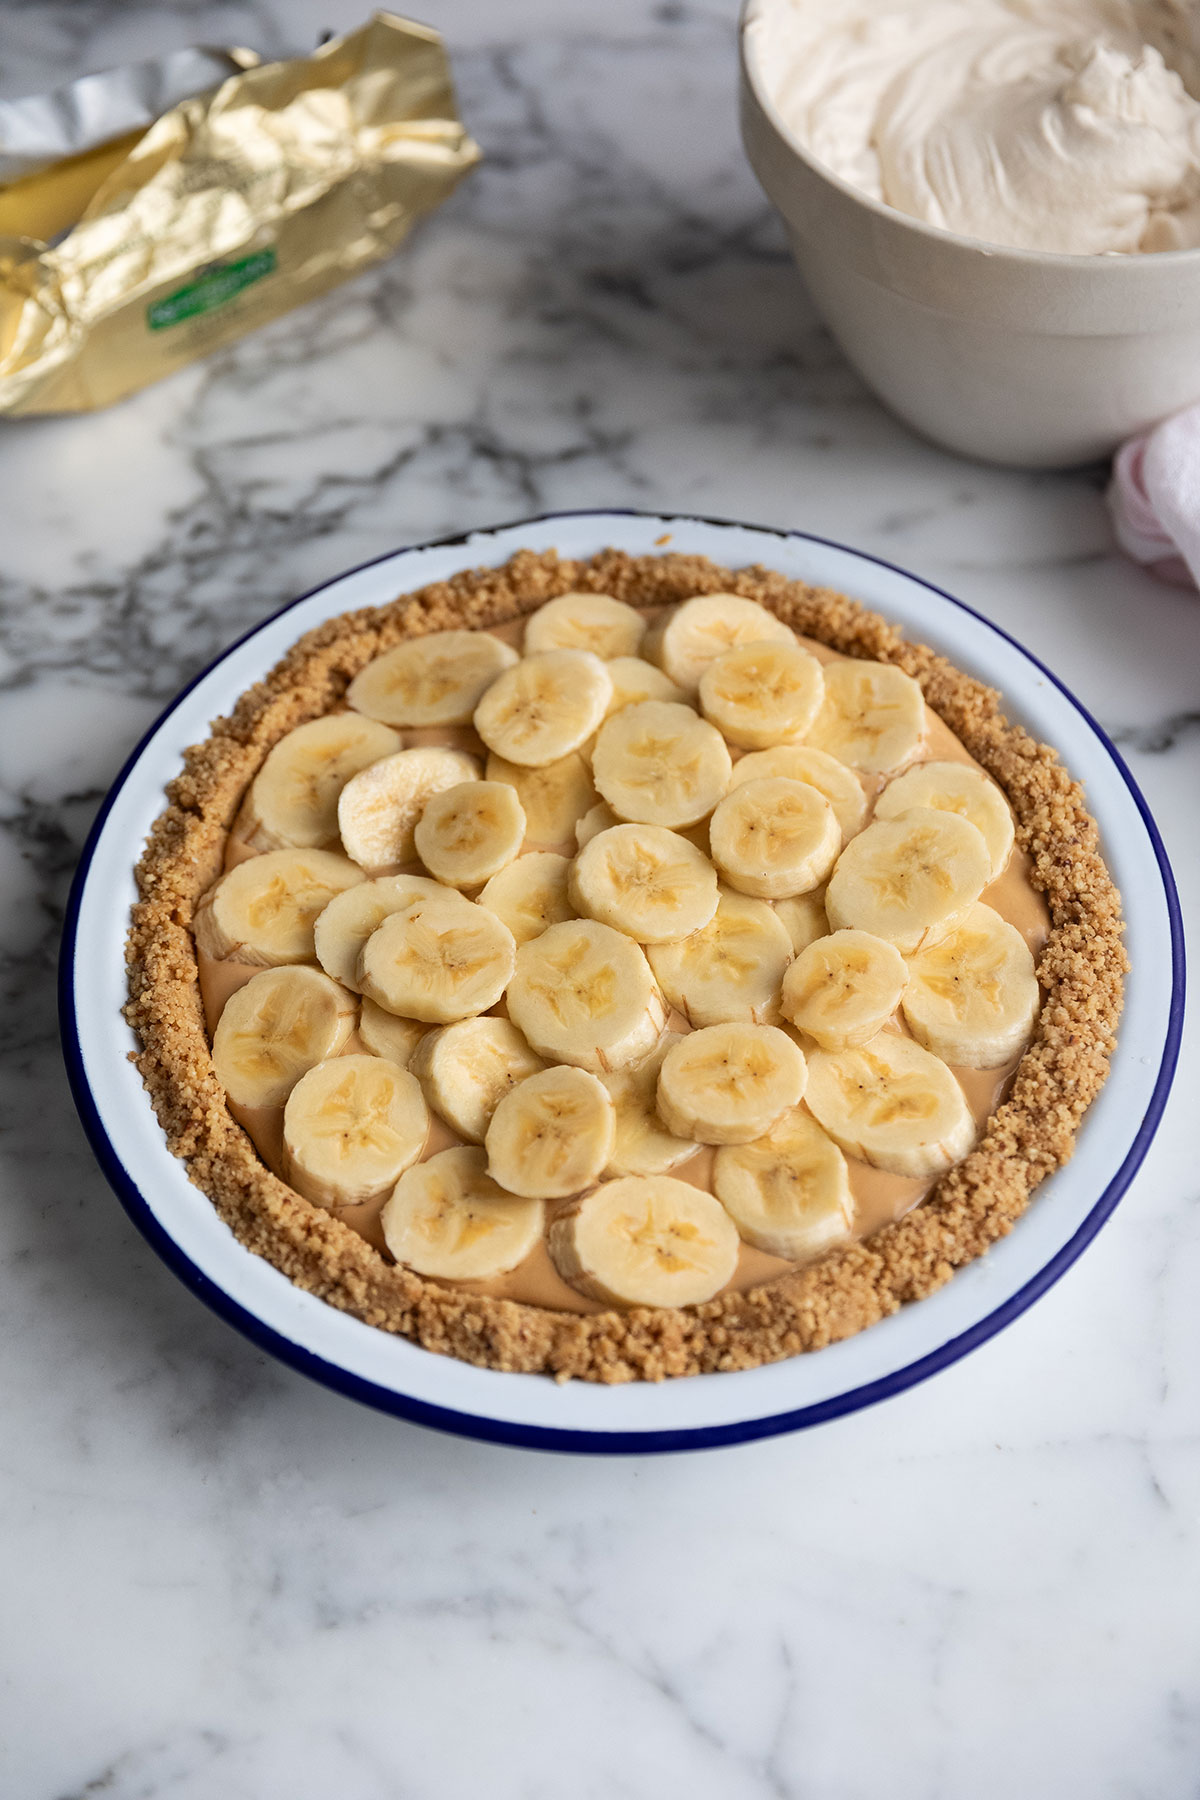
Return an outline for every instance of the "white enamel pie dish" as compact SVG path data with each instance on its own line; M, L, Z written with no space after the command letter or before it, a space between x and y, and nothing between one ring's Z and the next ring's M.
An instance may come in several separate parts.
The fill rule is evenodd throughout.
M398 552L346 574L288 606L238 642L179 696L134 752L101 810L84 852L69 904L60 967L63 1044L77 1106L103 1169L130 1216L167 1264L214 1310L282 1361L383 1412L478 1438L535 1448L596 1452L662 1451L737 1443L818 1423L892 1395L949 1365L1008 1324L1059 1277L1107 1220L1143 1159L1162 1112L1176 1062L1183 1012L1183 934L1171 871L1149 811L1115 748L1070 693L1010 637L951 597L892 565L810 536L679 516L590 512L553 515ZM1058 749L1086 789L1126 911L1132 968L1112 1074L1083 1122L1074 1160L1043 1184L1012 1234L934 1294L841 1344L757 1370L613 1387L486 1371L437 1355L352 1319L298 1288L239 1243L169 1151L128 1053L135 1042L120 1013L125 996L124 946L138 855L184 750L307 630L348 609L376 605L466 567L501 564L522 546L584 557L610 545L638 554L659 550L667 533L671 550L703 554L733 567L759 562L792 577L843 589L1002 691L1009 715Z

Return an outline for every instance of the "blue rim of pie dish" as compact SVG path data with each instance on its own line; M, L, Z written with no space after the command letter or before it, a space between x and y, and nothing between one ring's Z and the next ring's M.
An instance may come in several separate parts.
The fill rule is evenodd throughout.
M336 582L407 553L458 545L557 520L607 516L736 528L747 522L698 515L613 506L549 512L501 525L477 528L369 558L290 601L236 639L186 685L140 739L115 780L88 834L67 902L58 973L59 1019L65 1062L75 1106L99 1164L127 1214L155 1252L199 1299L258 1347L330 1389L406 1421L464 1437L521 1448L582 1454L653 1454L737 1445L817 1425L849 1414L903 1392L950 1366L1000 1332L1057 1282L1109 1219L1144 1159L1161 1120L1178 1061L1184 1016L1185 958L1181 910L1172 870L1159 832L1142 793L1115 744L1066 685L1011 634L945 590L893 562L814 533L769 526L748 527L783 540L802 540L848 554L903 576L965 612L1015 648L1077 711L1104 747L1132 797L1151 841L1163 887L1170 925L1171 999L1163 1051L1151 1098L1128 1152L1076 1232L1017 1292L975 1324L908 1365L832 1397L761 1418L718 1425L654 1431L602 1431L513 1423L412 1398L348 1371L288 1339L237 1302L192 1261L159 1222L112 1144L91 1091L84 1065L74 1004L76 939L83 896L94 852L113 805L151 738L201 681L232 653L273 622Z

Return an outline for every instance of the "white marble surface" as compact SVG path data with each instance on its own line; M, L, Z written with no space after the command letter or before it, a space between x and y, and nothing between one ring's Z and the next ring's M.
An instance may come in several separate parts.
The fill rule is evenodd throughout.
M15 1800L328 1800L757 1797L791 1800L1008 1800L1008 1795L1174 1800L1196 1795L1200 1755L1200 1179L1190 1138L1198 1060L1189 1051L1159 1141L1113 1221L1064 1281L1001 1337L929 1384L882 1407L794 1439L678 1458L602 1462L510 1452L437 1436L371 1415L266 1360L193 1300L143 1245L106 1187L75 1120L60 1067L52 1005L56 938L71 867L101 794L142 729L185 679L246 626L330 573L404 542L558 506L623 504L675 507L813 529L910 565L1007 625L1057 670L1122 742L1162 825L1193 918L1200 886L1200 599L1155 586L1112 554L1099 472L1029 477L966 465L915 441L866 395L811 317L735 139L731 5L430 0L455 49L464 107L490 161L389 267L105 415L0 426L0 836L5 1049L0 1217L0 1793ZM356 18L350 0L214 5L9 0L0 34L0 87L12 94L130 56L205 38L285 51Z

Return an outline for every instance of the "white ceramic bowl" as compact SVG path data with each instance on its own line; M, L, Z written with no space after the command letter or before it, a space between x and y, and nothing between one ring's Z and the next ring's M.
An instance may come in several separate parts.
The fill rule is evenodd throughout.
M917 430L953 450L986 460L1026 467L1069 466L1107 455L1126 437L1200 397L1200 249L1142 255L1082 256L1035 253L982 243L915 220L855 190L813 158L783 120L771 97L769 19L779 0L748 0L741 21L741 117L745 147L759 180L784 221L796 261L822 317L859 373L889 407Z
M386 556L301 598L242 639L180 696L134 752L103 807L86 847L69 905L61 967L62 1036L76 1102L100 1162L129 1214L169 1265L215 1310L285 1362L386 1412L478 1437L533 1447L594 1451L668 1450L744 1441L818 1422L897 1392L957 1359L1013 1319L1059 1276L1105 1221L1140 1163L1156 1126L1173 1072L1182 1015L1182 936L1173 883L1157 832L1116 750L1061 685L1002 631L946 595L889 564L808 536L690 518L597 512L550 516ZM475 1369L364 1325L307 1294L241 1246L169 1152L128 1053L134 1044L120 1011L125 996L124 941L134 891L133 866L184 750L307 630L347 609L375 605L467 566L502 564L521 546L586 557L608 545L652 554L668 535L671 548L736 566L764 563L788 575L848 591L1003 692L1010 714L1058 749L1087 789L1126 908L1133 967L1113 1072L1085 1121L1074 1160L1043 1185L1013 1233L939 1292L842 1344L760 1370L609 1388Z

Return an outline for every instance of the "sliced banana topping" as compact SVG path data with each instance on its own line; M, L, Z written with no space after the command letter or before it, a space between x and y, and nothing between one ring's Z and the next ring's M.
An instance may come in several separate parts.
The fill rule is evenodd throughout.
M231 1102L248 1108L281 1106L300 1077L323 1060L336 1056L354 1029L357 1007L355 997L318 970L306 967L264 969L227 1000L213 1036L213 1066Z
M745 1241L768 1253L800 1263L810 1261L853 1237L853 1203L846 1160L841 1151L804 1108L788 1110L764 1136L746 1145L720 1147L714 1159L714 1188Z
M434 896L445 891L440 884L427 877L401 875L360 882L331 899L316 919L314 930L314 947L317 960L329 975L354 991L358 988L358 963L364 944L385 918L422 898Z
M514 969L515 947L511 933L495 914L448 889L436 896L418 901L386 918L364 945L359 958L358 979L360 991L397 1015L433 1023L448 1023L484 1012L501 998Z
M252 784L233 827L232 838L259 852L289 847L315 848L336 845L338 838L337 804L342 787L359 770L401 748L400 735L386 726L351 712L318 718L292 730L273 747Z
M382 873L416 859L414 828L429 798L437 792L480 777L478 760L464 753L437 746L424 746L401 751L374 763L357 774L343 787L338 804L338 825L346 853L368 873Z
M852 769L831 755L806 745L787 744L745 755L734 764L730 790L746 781L771 777L782 777L803 782L813 787L828 800L837 818L845 843L861 829L866 819L867 797L861 781Z
M568 897L568 877L571 866L570 859L552 852L530 852L518 858L490 879L478 896L478 903L496 914L509 928L518 946L538 936L551 925L575 917L575 910Z
M486 692L473 715L476 729L488 748L508 761L523 766L542 767L584 746L603 720L612 695L612 683L602 660L588 651L564 649L531 654L501 675Z
M823 889L809 894L783 898L772 903L774 911L787 930L791 939L793 951L797 955L810 944L829 933L829 925L825 910Z
M514 788L526 816L526 841L531 845L553 846L571 843L578 822L598 800L588 762L576 751L541 767L523 767L490 754L485 768L488 781L503 781Z
M717 875L708 859L686 839L661 827L625 823L599 833L584 846L572 866L569 893L578 913L605 923L642 943L670 941L706 926L717 909L718 893Z
M918 683L894 665L846 658L824 665L825 698L808 736L809 745L827 752L852 767L869 773L890 774L911 762L923 746L927 730L924 698Z
M422 862L438 880L458 888L479 887L513 861L519 853L526 834L526 817L514 788L505 783L484 780L465 783L431 796L415 829L415 845Z
M364 880L361 869L339 854L323 850L291 849L267 852L239 864L221 877L202 899L194 915L193 930L198 948L210 957L273 967L315 960L314 927L319 915L335 896Z
M367 664L348 687L347 702L360 713L392 725L423 727L469 725L478 702L495 679L518 660L517 652L502 640L485 631L448 630L405 641Z
M670 1049L683 1038L679 1032L665 1032L650 1054L636 1063L600 1077L614 1104L616 1116L616 1134L612 1157L603 1173L609 1177L665 1174L697 1152L697 1142L675 1137L666 1130L657 1114L657 1083L663 1060Z
M709 825L711 855L726 882L753 897L775 899L808 892L825 882L841 850L841 832L829 801L809 785L778 776L741 783L718 804Z
M981 770L958 762L925 762L891 781L876 801L875 818L890 819L914 807L926 807L959 815L977 827L985 839L991 859L989 881L997 878L1007 865L1014 843L1015 829L1011 807L998 785Z
M643 651L662 668L669 678L688 693L695 694L704 671L719 657L737 647L759 642L773 642L790 646L796 644L792 630L768 610L757 603L732 594L716 593L693 598L681 604L644 642Z
M518 1199L498 1186L488 1175L484 1150L471 1145L442 1150L402 1175L380 1215L385 1242L396 1261L425 1276L448 1280L486 1280L509 1272L525 1260L543 1236L544 1208L540 1201Z
M696 824L710 813L728 787L732 766L727 746L717 729L684 704L647 700L622 709L606 721L597 736L592 765L594 784L616 814L623 820L675 828Z
M599 1074L637 1060L652 1048L666 1023L666 1008L644 952L630 938L606 925L586 919L555 924L516 951L516 969L507 990L508 1013L533 1048L548 1061L569 1063Z
M487 1281L515 1269L545 1238L556 1267L581 1293L617 1306L700 1304L734 1279L740 1242L805 1264L857 1234L847 1156L906 1179L932 1179L969 1152L978 1130L954 1068L1001 1069L1021 1051L1035 1024L1041 994L1026 939L979 899L1012 855L1015 822L1003 789L973 763L925 761L929 715L919 683L890 663L813 656L769 609L731 593L698 595L655 620L610 595L571 591L541 606L526 621L523 657L488 632L451 630L407 640L370 662L348 688L350 709L295 728L274 747L245 797L230 838L257 853L216 881L195 911L195 942L203 955L264 965L226 1004L213 1035L213 1063L235 1109L283 1108L282 1174L315 1205L339 1209L384 1196L384 1238L398 1262L441 1281ZM488 749L486 763L440 742L404 749L396 726L464 742L471 724ZM466 1144L425 1159L432 1110ZM688 1025L668 1032L669 1007Z
M480 1015L429 1031L413 1053L409 1066L420 1083L428 1103L459 1136L470 1142L482 1143L497 1104L514 1086L544 1069L544 1063L531 1050L519 1031L507 1019Z
M700 711L721 730L728 742L753 751L802 739L815 719L823 700L824 684L820 661L794 641L754 642L727 651L706 667L699 681Z
M826 911L832 929L857 928L886 939L907 955L936 941L957 923L961 914L977 900L990 874L991 858L981 832L964 817L930 808L914 808L892 819L874 821L843 850L826 890Z
M283 1123L284 1165L288 1182L313 1203L328 1208L365 1202L387 1193L405 1170L415 1163L426 1145L431 1120L417 1080L406 1070L372 1055L349 1055L318 1064L299 1079L286 1101Z
M636 656L645 631L645 621L634 608L607 595L587 592L569 592L543 604L527 619L524 636L525 654L564 649L589 651L604 660Z
M505 1190L528 1198L555 1199L575 1194L595 1181L611 1157L615 1133L615 1113L612 1099L596 1076L580 1068L559 1066L531 1075L500 1099L489 1123L485 1139L489 1173Z
M659 1075L656 1106L661 1120L674 1135L710 1144L746 1143L764 1135L785 1110L798 1104L804 1093L806 1077L805 1057L793 1040L777 1027L725 1022L691 1032L666 1053Z
M917 1041L945 1062L969 1068L996 1068L1009 1061L1029 1039L1041 1000L1033 959L1022 933L982 902L970 908L962 922L938 943L915 954L908 963L910 980L903 999L904 1016Z
M613 696L608 709L609 716L629 705L648 700L657 700L681 702L687 699L685 692L654 664L636 656L621 656L608 661L607 666L613 685Z
M864 931L842 929L811 944L797 956L784 977L781 999L782 1014L823 1049L838 1050L864 1044L878 1032L895 1011L908 984L909 970L895 946Z
M899 1175L918 1179L938 1174L966 1155L975 1141L976 1126L961 1087L945 1064L913 1040L885 1030L861 1047L836 1052L814 1051L808 1059L809 1073L806 1102L822 1127L847 1154Z
M770 905L721 887L716 911L707 926L673 943L650 945L647 950L651 967L671 1005L694 1026L706 1026L730 1020L772 1024L778 1019L780 986L793 951L787 929Z
M604 1183L553 1218L547 1238L551 1257L563 1278L584 1294L615 1305L678 1307L702 1303L717 1294L734 1277L739 1253L738 1230L720 1203L705 1191L668 1175L645 1177L633 1176Z
M358 1037L371 1054L392 1061L399 1067L407 1068L418 1044L430 1028L423 1022L401 1018L392 1014L372 1000L362 998L358 1023Z

